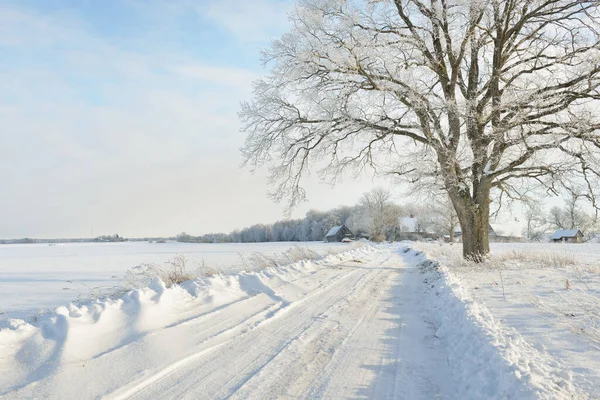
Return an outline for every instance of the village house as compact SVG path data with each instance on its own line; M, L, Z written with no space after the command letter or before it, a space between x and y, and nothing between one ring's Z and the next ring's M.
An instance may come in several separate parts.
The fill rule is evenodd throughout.
M560 229L553 233L551 238L552 242L578 243L582 243L584 236L579 229L572 229L568 230Z
M330 229L327 233L325 237L325 242L341 242L345 240L343 239L349 240L353 237L353 233L344 225L335 226Z
M419 229L418 228L419 224L418 220L415 216L411 214L410 216L401 217L399 221L400 229L401 232L416 233L417 233Z

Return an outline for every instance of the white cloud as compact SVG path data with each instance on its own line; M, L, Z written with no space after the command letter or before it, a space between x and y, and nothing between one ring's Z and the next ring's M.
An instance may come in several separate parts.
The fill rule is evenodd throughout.
M290 0L258 0L250 1L228 0L211 0L208 4L199 7L200 13L216 22L228 30L243 42L267 42L275 34L278 36L290 26L287 17L288 13L292 10L294 2Z
M207 83L229 86L240 88L243 90L251 87L251 83L259 77L260 75L248 70L237 68L217 67L198 64L177 66L173 68L174 72L179 74L184 77L189 78Z
M31 45L44 46L60 43L66 40L70 40L72 32L68 24L60 23L55 19L36 13L15 8L5 4L0 4L0 45L5 46L29 46Z
M196 234L214 231L227 231L254 223L274 221L283 217L283 206L271 203L266 196L267 186L263 175L252 176L238 168L243 137L236 114L241 100L248 99L251 83L256 77L255 72L236 65L217 66L188 53L158 46L149 51L147 46L135 47L136 37L125 45L96 33L72 13L45 15L25 9L2 6L0 10L0 48L9 46L13 58L4 60L0 73L0 170L4 172L0 200L0 237L86 236L93 227L96 234L119 234L129 236L174 234L183 230ZM256 2L211 2L210 15L228 26L242 37L259 38L278 28L288 6L263 0ZM341 204L351 204L373 184L351 182L334 190L308 179L309 196L314 201L296 211L298 217L310 207L325 208Z

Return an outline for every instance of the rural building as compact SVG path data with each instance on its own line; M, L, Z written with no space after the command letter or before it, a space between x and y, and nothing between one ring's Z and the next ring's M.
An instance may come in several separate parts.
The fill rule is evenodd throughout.
M411 214L410 216L400 218L399 224L400 226L400 231L403 232L414 233L418 232L418 227L419 225L418 220L415 216Z
M399 225L391 239L398 241L407 240L415 241L426 240L434 240L440 238L436 233L428 233L424 224L419 219L416 215L410 214L411 215L399 218Z
M351 231L344 225L335 226L330 229L327 233L325 237L325 242L340 242L344 239L351 239L353 235Z
M556 242L579 243L583 243L583 236L582 232L578 229L563 230L559 229L553 233L551 238L552 242Z
M494 238L498 236L491 224L489 224L488 234L490 238ZM455 239L462 236L462 231L460 227L457 227L454 232Z

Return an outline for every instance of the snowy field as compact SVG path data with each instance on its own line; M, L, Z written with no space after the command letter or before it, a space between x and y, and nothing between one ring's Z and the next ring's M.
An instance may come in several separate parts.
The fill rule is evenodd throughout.
M71 243L54 245L36 244L0 245L0 321L7 318L30 318L40 313L50 312L57 306L64 305L76 299L85 299L98 292L110 292L111 288L121 284L127 270L143 263L152 263L163 264L178 254L184 254L188 260L188 269L193 270L203 263L208 267L221 271L235 271L243 268L242 258L257 252L268 255L279 254L295 246L307 247L319 254L346 249L347 244L313 242L299 243L220 244L167 243L124 242L122 243Z
M532 347L548 355L572 377L574 383L594 398L600 398L600 244L504 243L492 243L491 248L492 258L481 266L462 261L460 245L414 243L411 247L424 251L428 258L437 260L446 268L449 278L463 289L466 301L474 300L484 305L503 327L518 333Z
M59 307L53 312L27 320L8 318L0 323L0 398L217 399L313 398L434 399L598 399L600 355L594 329L597 325L598 246L494 245L492 260L479 266L462 261L459 246L414 243L337 247L340 252L276 267L206 276L167 288L160 280L153 280L148 287L133 290L118 299L101 299ZM263 252L285 251L284 245L268 245ZM314 244L323 254L330 253L328 244ZM157 262L175 253L157 253Z
M433 328L421 318L425 308L422 279L412 255L402 256L396 247L371 247L367 246L314 261L301 261L282 268L270 268L257 272L213 276L167 288L157 280L147 288L132 291L119 300L96 301L82 306L59 307L55 314L41 316L33 323L13 319L0 333L0 398L137 398L141 399L302 398L452 398L456 390L443 350L435 341Z

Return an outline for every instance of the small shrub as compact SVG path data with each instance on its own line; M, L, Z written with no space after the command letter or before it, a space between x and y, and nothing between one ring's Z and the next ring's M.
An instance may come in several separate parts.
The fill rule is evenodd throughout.
M187 270L187 259L184 254L179 254L165 263L168 266L162 266L155 263L145 263L131 269L126 276L126 281L134 288L147 286L151 280L157 277L163 281L166 287L170 287L189 280L195 279L198 275Z
M269 268L278 267L294 263L303 260L315 260L321 258L319 254L307 247L295 246L279 254L274 254L270 255L258 252L253 253L246 255L239 253L242 269L249 271L261 270Z
M249 270L259 270L276 267L280 267L280 263L277 258L275 254L271 255L267 255L263 253L257 252L251 254L246 257L246 262Z
M147 263L141 264L126 271L124 278L117 284L113 286L103 287L99 286L93 287L81 282L75 282L70 280L66 281L70 286L65 287L61 290L77 292L77 299L73 302L80 305L89 301L106 299L110 298L117 299L121 297L131 290L147 287L156 276L163 281L166 287L170 287L186 281L195 279L199 277L210 277L218 274L217 270L206 266L204 262L193 272L187 270L188 259L182 254L179 254L161 265L154 263ZM31 322L35 322L39 316L44 315L44 310L30 317ZM0 310L0 317L4 314ZM111 278L118 278L114 276Z
M196 272L197 277L207 277L205 278L213 277L219 274L219 271L213 268L209 267L205 265L204 261L203 261L201 266L197 268L197 274Z
M295 246L285 251L282 255L288 263L292 263L297 262L303 260L314 260L320 258L320 255L314 251L306 247Z
M67 280L66 283L70 285L62 288L63 291L71 291L77 293L77 299L74 303L80 303L84 301L102 299L110 296L115 288L111 287L102 287L98 286L92 287L82 282L75 282L71 280Z

